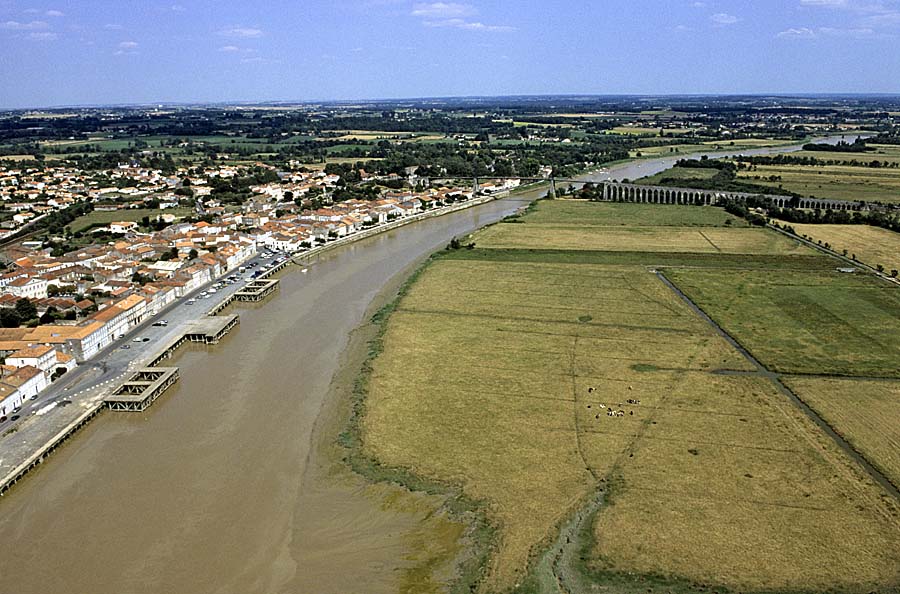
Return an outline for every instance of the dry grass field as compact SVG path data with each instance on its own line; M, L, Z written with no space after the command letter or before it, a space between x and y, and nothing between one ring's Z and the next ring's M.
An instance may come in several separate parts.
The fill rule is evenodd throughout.
M716 228L699 229L680 227L637 227L590 229L580 228L576 225L532 225L527 223L518 225L502 224L490 227L476 236L476 245L483 248L520 249L540 248L544 249L667 252L740 254L797 255L813 254L812 250L782 235L765 229L753 228L734 229Z
M806 235L815 240L829 243L835 251L840 252L846 248L848 255L856 254L858 260L873 267L882 264L887 271L894 269L900 270L900 234L884 229L867 225L820 225L785 223L792 225L800 235Z
M787 385L872 463L877 467L896 485L900 485L900 382L853 379L790 377L786 379Z
M369 380L361 426L363 449L379 463L460 488L466 496L481 503L497 535L481 591L502 592L556 580L532 580L538 559L562 524L606 483L610 491L593 524L585 562L591 580L605 589L604 579L646 575L664 581L666 591L706 591L698 583L744 591L820 591L863 592L900 585L900 508L778 390L656 276L640 259L619 265L566 258L590 243L597 249L622 249L616 241L595 239L623 231L656 243L656 249L673 250L666 237L688 238L702 232L736 254L740 248L772 261L773 271L717 270L679 269L676 261L665 272L728 320L738 319L750 330L771 333L778 346L798 351L785 359L795 367L829 360L814 348L833 331L848 341L852 361L887 365L899 347L881 338L896 335L893 298L874 294L864 279L807 273L774 271L794 245L762 230L727 226L716 211L689 207L655 218L662 226L673 220L706 227L647 226L647 206L547 201L516 223L497 224L474 236L478 249L445 252L426 266L391 314ZM568 235L559 252L529 252L495 248L498 238L513 248L541 249L562 230ZM777 305L789 313L809 309L808 328L792 318L781 319ZM839 306L858 310L841 325L827 317ZM642 221L645 226L620 228L619 221ZM803 289L783 294L778 282Z
M665 390L650 391L646 399L649 410L645 419L627 419L617 431L643 425L616 466L611 504L599 513L595 526L595 569L604 572L627 572L678 577L696 582L723 584L737 591L851 591L875 587L897 577L900 558L896 510L827 438L766 380L752 377L727 377L687 372L669 375ZM605 442L607 426L585 439Z
M400 466L434 479L462 484L469 497L485 501L500 532L500 545L492 567L489 589L505 589L524 576L529 555L596 485L590 471L607 473L630 440L628 431L591 444L581 452L578 427L586 410L593 426L601 426L591 411L603 412L596 405L589 410L586 386L597 386L598 397L613 404L652 389L665 379L633 369L638 365L706 370L722 368L746 369L746 363L652 275L642 270L583 265L507 264L445 260L430 265L392 315L371 382L363 433L368 452L387 465ZM643 377L645 390L628 391L629 382L639 386Z

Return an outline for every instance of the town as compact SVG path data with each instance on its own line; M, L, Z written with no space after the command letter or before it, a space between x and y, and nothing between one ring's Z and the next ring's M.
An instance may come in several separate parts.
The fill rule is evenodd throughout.
M283 258L408 216L471 199L474 189L451 186L403 191L386 188L379 199L333 202L327 198L341 177L320 172L282 171L261 163L250 166L228 165L164 175L162 171L124 163L106 175L119 185L101 188L78 170L63 166L40 169L22 169L0 166L0 197L15 214L3 230L6 237L19 234L52 213L74 208L110 216L111 222L74 234L68 226L49 244L24 240L6 248L8 261L0 279L0 354L5 360L0 388L0 418L5 421L58 377L86 361L177 300L224 276L231 285L245 273L248 280L259 274L241 266L258 254ZM276 181L251 186L252 197L239 209L227 208L210 196L210 181L244 176L251 167L268 171ZM518 179L482 186L479 193L501 195L518 185ZM152 208L160 213L139 221L115 219L117 215ZM212 296L204 291L198 298Z

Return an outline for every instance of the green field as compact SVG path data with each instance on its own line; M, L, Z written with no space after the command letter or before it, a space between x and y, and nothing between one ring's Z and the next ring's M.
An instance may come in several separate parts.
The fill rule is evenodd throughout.
M740 274L706 270L673 270L667 274L683 291L769 368L784 373L801 373L900 377L900 293L895 286L867 275L832 272L795 272L788 275L767 271L745 271Z
M633 204L605 202L598 203L568 199L555 201L538 201L527 217L527 225L544 225L582 227L602 226L609 227L632 226L686 226L719 227L726 226L743 227L747 224L741 219L729 214L723 209L715 207L686 207L675 205Z
M810 255L814 251L783 235L764 229L747 227L744 221L716 207L611 203L597 203L569 200L539 201L526 218L514 217L484 230L478 234L476 243L479 248L504 249L588 250L596 251L709 253L732 254Z
M392 309L369 376L361 425L362 449L380 465L458 488L482 509L496 533L478 592L558 592L564 575L568 591L676 592L749 591L757 592L870 591L897 586L900 566L900 508L770 381L652 272L657 265L765 362L824 373L839 365L861 374L898 369L900 301L871 277L835 274L837 262L787 240L782 244L764 230L726 224L727 214L714 208L554 201L541 202L527 214L473 234L474 249L446 250L428 264ZM558 540L575 562L563 570L547 548ZM560 530L577 510L587 510L581 525L561 536ZM644 245L625 251L622 232L644 239ZM700 231L721 249L691 243Z
M190 215L194 212L192 208L185 208L160 209L124 209L113 211L94 211L88 214L75 219L70 225L72 232L85 231L93 227L107 225L113 222L122 221L130 221L139 222L144 216L148 216L152 221L157 215L168 214L172 214L179 218L182 218Z
M719 171L715 169L673 167L656 174L642 178L634 183L642 185L660 185L663 180L677 179L677 180L700 179L710 179Z
M814 158L820 161L834 161L842 164L826 165L757 165L751 170L738 171L738 178L753 183L797 193L801 195L827 199L858 200L892 203L900 202L900 168L886 167L874 168L866 165L876 160L883 164L900 163L900 146L886 145L873 145L877 150L873 152L855 153L804 151L789 154L793 156ZM843 164L856 161L858 166ZM771 180L772 175L778 179Z

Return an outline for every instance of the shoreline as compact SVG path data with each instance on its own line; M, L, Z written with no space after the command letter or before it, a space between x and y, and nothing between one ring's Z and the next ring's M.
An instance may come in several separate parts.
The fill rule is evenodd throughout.
M451 566L453 574L448 592L457 593L474 591L484 576L495 541L495 531L482 504L466 497L458 486L422 478L404 469L382 466L379 461L365 453L361 423L365 415L365 402L368 395L368 382L373 370L372 363L382 350L382 340L392 313L421 274L434 259L433 253L391 279L370 305L366 313L366 321L353 331L329 390L332 413L336 415L329 424L341 431L325 431L322 424L323 434L318 439L329 438L334 455L338 455L343 466L369 484L389 484L409 494L423 494L435 498L435 513L447 515L451 520L464 526L465 531L460 539L460 552L445 562Z
M38 443L31 444L12 461L6 455L3 459L11 465L11 469L0 480L0 499L41 464L54 452L89 423L107 409L105 399L122 383L117 381L110 384L104 383L84 389L92 394L90 409L85 409L73 419L71 414L50 418L41 430L45 437ZM312 257L363 239L400 228L412 223L453 213L502 198L497 196L483 196L416 214L352 234L299 254L290 256L281 264L258 276L263 280L280 271L289 264L308 265ZM199 314L195 321L210 315L216 316L233 302L233 295ZM91 359L82 364L101 365L102 359ZM13 432L2 437L15 437L20 428ZM74 404L65 411L76 409ZM134 362L147 357L137 357Z

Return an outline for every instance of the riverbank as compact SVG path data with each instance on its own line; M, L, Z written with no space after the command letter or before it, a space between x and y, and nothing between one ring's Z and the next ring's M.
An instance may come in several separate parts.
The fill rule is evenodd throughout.
M123 380L127 376L124 372L115 379L87 389L88 397L78 399L74 406L56 411L52 417L32 420L32 424L39 423L40 427L26 426L22 433L15 432L16 442L6 449L0 459L0 496L2 496L28 473L36 468L54 451L97 416L106 405L106 400L119 386L118 380ZM495 196L485 196L424 212L382 225L376 226L331 242L293 257L306 263L313 257L337 248L426 219L445 215L496 200ZM231 304L236 299L236 292L232 293L212 307L206 315L215 316ZM266 278L280 271L296 259L290 259L266 270L259 278ZM168 341L174 348L167 347L163 349L168 357L185 339L186 334ZM154 365L158 357L151 357L149 365ZM135 352L135 362L143 358ZM96 362L90 361L84 364L91 364Z
M363 439L361 423L365 414L365 404L372 372L372 362L382 352L384 334L391 316L409 289L432 260L429 256L424 262L417 264L414 270L401 275L381 292L367 313L367 321L355 330L331 387L339 412L333 419L340 419L341 430L335 443L340 447L336 452L354 472L369 482L393 485L409 493L426 495L436 503L435 512L466 528L453 546L459 549L453 557L441 560L452 568L451 578L442 590L454 593L471 592L483 577L495 536L482 505L464 496L458 486L430 481L403 469L384 466L363 451ZM435 563L430 563L416 572L412 590L403 591L425 592L430 590L422 587L434 584Z

